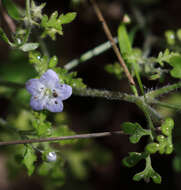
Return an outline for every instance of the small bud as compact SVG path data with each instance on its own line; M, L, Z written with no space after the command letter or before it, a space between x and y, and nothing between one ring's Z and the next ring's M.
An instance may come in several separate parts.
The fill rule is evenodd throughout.
M122 20L123 23L128 24L132 21L131 20L130 17L126 14L125 14Z
M46 157L48 162L55 162L57 158L56 153L54 152L49 152Z

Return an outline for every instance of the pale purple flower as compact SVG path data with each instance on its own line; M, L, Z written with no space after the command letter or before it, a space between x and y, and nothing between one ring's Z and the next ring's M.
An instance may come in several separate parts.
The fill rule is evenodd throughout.
M39 78L41 79L30 79L30 80L26 82L26 88L31 95L32 95L30 103L30 107L31 106L33 110L41 110L46 109L52 112L61 112L63 109L63 105L62 101L70 97L72 93L72 89L71 86L65 84L61 84L59 81L59 78L57 74L53 70L49 69Z

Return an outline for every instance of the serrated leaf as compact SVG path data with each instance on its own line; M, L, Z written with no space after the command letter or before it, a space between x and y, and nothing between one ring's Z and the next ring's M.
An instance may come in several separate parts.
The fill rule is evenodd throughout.
M119 28L118 29L118 39L120 50L124 57L124 55L129 55L131 53L132 49L131 44L128 33L127 34L126 26L124 24L120 24Z
M8 13L9 16L16 20L21 20L22 18L20 13L17 7L13 2L12 0L2 0L3 5L6 9Z
M38 48L39 46L39 44L37 43L27 43L23 44L23 45L19 47L19 49L25 52L32 51Z
M129 137L131 143L135 143L134 144L138 142L139 142L140 138L145 135L150 135L150 131L148 130L143 129L138 123L136 123L126 122L122 124L122 128L124 133L132 136Z
M34 163L37 159L37 157L36 157L34 149L29 145L26 147L26 150L24 156L23 163L26 167L28 171L28 175L31 176L33 173L35 168Z
M59 19L62 24L67 24L73 21L75 18L77 14L75 12L71 12L69 13L68 13L64 15L62 15L64 14L60 15Z
M41 23L41 27L45 28L44 29L44 31L41 36L43 38L45 38L48 34L54 41L56 38L56 34L63 35L62 24L66 24L69 23L74 20L74 19L76 15L76 13L68 13L65 15L63 15L63 14L58 17L58 12L56 11L51 14L50 18L49 19L47 15L43 15L43 17Z

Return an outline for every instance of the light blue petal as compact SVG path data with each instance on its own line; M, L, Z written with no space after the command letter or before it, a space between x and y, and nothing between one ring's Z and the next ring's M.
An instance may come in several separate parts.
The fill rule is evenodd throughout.
M72 95L72 87L68 85L64 84L61 84L57 82L55 86L55 89L57 93L59 98L62 100L64 100L68 98Z
M62 112L63 110L63 104L61 100L62 99L57 98L53 98L49 100L49 103L48 101L45 107L45 108L51 112Z
M35 96L41 93L42 89L44 89L44 85L40 83L40 80L38 79L31 79L27 81L26 84L26 88L28 92L34 96Z
M51 69L47 70L42 76L41 75L40 82L46 86L46 87L51 89L54 88L55 84L55 83L59 81L59 78L57 74L52 70Z
M30 106L31 106L33 110L38 110L36 111L40 110L43 110L44 109L45 101L44 103L43 99L39 99L35 96L33 96L31 97Z

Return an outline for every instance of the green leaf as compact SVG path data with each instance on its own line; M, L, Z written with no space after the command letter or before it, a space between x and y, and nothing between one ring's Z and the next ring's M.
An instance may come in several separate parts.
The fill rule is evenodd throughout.
M159 149L160 147L158 143L151 143L146 146L146 150L151 154L152 154L156 153Z
M4 29L0 28L0 38L11 46L12 46L13 48L14 44L12 44L9 40L7 36L3 30Z
M19 49L25 52L32 51L38 48L39 46L39 44L37 43L27 43L23 44L23 45L19 47Z
M49 19L47 15L43 15L41 23L41 27L45 28L44 29L44 31L41 36L43 38L45 38L48 34L54 41L56 38L56 34L63 35L63 32L62 25L65 24L69 23L75 19L76 15L76 13L68 13L65 15L63 15L63 14L58 17L58 12L56 11L51 14L50 18Z
M55 68L58 62L58 60L57 56L53 56L50 60L48 66L49 64L49 68Z
M144 182L149 182L151 177L153 181L153 182L157 184L161 184L161 176L151 168L150 169L146 169L142 172L140 172L133 176L133 180L136 181L141 181L139 180L143 179L146 181Z
M150 131L148 130L143 129L138 123L137 123L126 122L122 124L122 128L124 133L130 135L131 135L129 139L130 139L130 142L135 144L135 143L139 142L140 138L145 135L150 135Z
M141 172L138 173L133 176L133 180L136 181L141 181L139 180L144 179L145 182L149 182L151 177L153 181L153 182L157 184L160 184L161 182L161 176L153 169L151 165L151 160L149 155L146 159L146 165L145 169Z
M119 28L118 29L118 39L120 50L123 55L124 57L124 55L128 55L131 54L132 50L131 44L128 33L127 34L126 26L124 24L120 24Z
M109 73L113 74L118 78L116 79L121 79L123 76L123 70L120 64L119 63L115 63L113 64L109 64L105 66L105 70Z
M27 147L26 145L26 150L24 156L23 163L26 167L28 171L28 175L31 176L33 173L35 168L34 163L37 159L37 155L36 157L35 152L33 148L29 145Z
M67 24L73 21L75 18L77 14L75 12L71 12L69 13L68 13L64 15L62 15L64 14L60 15L59 19L62 24Z
M179 56L179 53L175 52L170 52L167 48L164 52L160 52L158 56L154 61L158 63L162 66L164 65L164 62L170 63L170 60L172 57Z
M129 156L125 157L122 161L125 166L131 168L129 167L134 167L139 161L145 158L146 158L146 154L145 153L131 152L130 151Z
M7 11L9 16L16 20L21 20L22 18L20 12L17 7L13 2L12 0L2 0L3 5L6 9Z
M60 125L55 127L57 128L52 131L52 135L50 136L54 137L63 136L68 136L75 135L75 132L71 130L68 126L64 124L65 125ZM66 140L60 141L58 142L62 145L68 144L72 144L76 142L76 140L72 139L74 140Z
M36 131L37 135L37 136L42 137L42 136L44 137L51 136L52 132L52 127L50 122L46 121L46 115L43 113L34 113L35 118L32 120L32 124Z
M167 118L161 126L162 133L167 136L173 135L172 134L172 130L174 127L174 122L172 118Z
M177 55L179 56L175 56L171 58L170 59L169 63L173 68L170 72L171 76L175 78L181 78L181 56Z
M48 58L47 56L43 56L37 51L30 51L29 54L29 59L30 63L34 65L35 69L39 74L40 75L41 75L45 72L47 71L48 67Z
M86 88L86 86L83 82L81 78L76 78L77 74L76 72L72 72L68 73L69 72L65 69L58 67L57 67L54 69L57 74L59 75L60 83L65 83L73 87L74 88Z
M33 21L34 19L35 21L42 18L42 11L46 4L47 3L43 3L37 6L33 0L32 0L31 5L31 9Z

